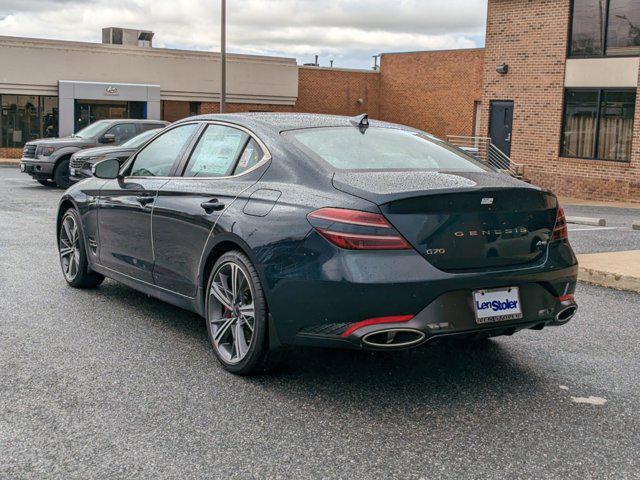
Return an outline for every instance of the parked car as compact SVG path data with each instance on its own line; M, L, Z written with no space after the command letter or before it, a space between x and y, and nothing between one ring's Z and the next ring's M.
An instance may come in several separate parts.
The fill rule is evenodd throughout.
M92 176L91 170L94 164L107 158L115 158L122 164L143 145L162 129L151 129L139 134L119 146L96 147L78 151L72 155L69 164L69 179L71 184Z
M171 125L131 157L122 167L116 159L106 159L94 165L94 177L70 188L61 199L57 215L57 240L64 279L74 288L97 287L105 276L205 317L210 343L220 363L231 373L248 374L263 370L272 353L284 344L360 349L389 350L413 347L447 337L487 337L566 324L576 313L577 260L568 241L566 220L555 195L498 172L435 137L407 127L357 118L304 114L238 114L194 117Z
M145 130L163 128L168 122L153 120L119 119L117 120L100 120L86 127L70 137L60 138L47 138L26 142L21 163L21 171L28 174L42 185L64 188L69 187L69 162L72 155L76 152L103 144L120 145Z

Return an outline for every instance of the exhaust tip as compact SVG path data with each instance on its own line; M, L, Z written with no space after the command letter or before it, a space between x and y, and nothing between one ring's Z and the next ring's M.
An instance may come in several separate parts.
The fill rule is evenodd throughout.
M558 323L565 323L572 319L575 315L577 311L577 305L572 305L563 309L556 315L555 320Z
M362 338L362 342L367 346L375 348L403 348L413 346L422 342L426 336L424 332L413 329L387 329L369 333Z

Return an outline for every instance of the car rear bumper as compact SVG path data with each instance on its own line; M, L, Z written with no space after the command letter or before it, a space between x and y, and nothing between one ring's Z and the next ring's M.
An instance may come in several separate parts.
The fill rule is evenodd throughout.
M272 286L266 293L274 328L280 343L364 349L377 347L367 345L366 337L381 331L398 328L419 332L421 338L409 345L395 345L390 348L403 348L431 341L435 338L501 331L508 333L526 328L539 328L566 323L555 319L560 311L575 306L574 301L560 301L574 293L577 281L577 261L568 243L550 246L543 257L531 264L489 271L450 273L437 269L415 251L375 252L339 250L313 234L290 257L290 265L263 265L266 284ZM499 289L519 287L522 317L514 320L485 324L477 324L473 296L475 290ZM365 320L387 317L408 317L408 321L365 326L345 334L351 327Z
M28 174L36 179L48 179L52 177L53 172L55 164L52 162L45 162L37 160L27 159L23 158L21 161L20 168L22 172Z
M560 326L570 321L577 310L577 305L572 297L561 300L541 284L532 283L519 286L523 309L523 317L519 319L485 324L477 324L473 302L472 290L459 290L448 292L440 296L412 318L405 321L375 324L357 328L358 323L343 323L319 325L302 329L295 337L294 344L310 346L376 350L395 350L416 347L439 339L461 337L487 337L501 335L509 335L524 329L533 329L540 330L548 326Z

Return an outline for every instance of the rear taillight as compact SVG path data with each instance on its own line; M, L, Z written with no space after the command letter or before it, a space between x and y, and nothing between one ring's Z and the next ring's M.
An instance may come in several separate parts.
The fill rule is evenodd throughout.
M575 301L574 296L573 294L568 294L558 297L558 301L561 303L566 302L573 302Z
M555 224L551 239L551 241L559 241L568 240L568 231L566 219L564 211L560 206L557 211L556 223Z
M382 214L335 208L323 208L310 213L307 218L316 231L334 245L344 249L355 250L404 250L411 249L411 245L398 233Z

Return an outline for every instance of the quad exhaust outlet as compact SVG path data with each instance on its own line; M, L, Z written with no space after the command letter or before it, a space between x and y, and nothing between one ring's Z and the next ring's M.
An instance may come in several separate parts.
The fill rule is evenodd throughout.
M369 333L362 338L362 342L367 346L375 348L404 348L416 345L422 342L426 337L425 333L418 330L402 328L404 329L387 329Z
M572 319L575 315L577 311L577 307L575 304L570 306L566 307L559 311L555 318L556 323L563 324L567 322Z

